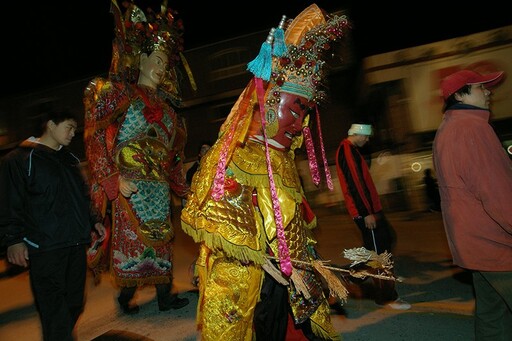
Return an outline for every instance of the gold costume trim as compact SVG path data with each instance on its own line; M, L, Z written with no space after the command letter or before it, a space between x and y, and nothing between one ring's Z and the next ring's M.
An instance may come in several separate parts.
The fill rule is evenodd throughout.
M221 200L215 201L209 196L200 207L194 191L187 199L187 204L182 211L182 228L197 242L203 242L211 249L215 250L222 249L227 256L246 262L253 262L257 264L264 264L266 257L264 248L265 242L261 218L252 204L252 187L238 185L235 189L230 191L226 190L225 194ZM199 177L195 177L198 181L194 181L197 187L205 185L199 181Z

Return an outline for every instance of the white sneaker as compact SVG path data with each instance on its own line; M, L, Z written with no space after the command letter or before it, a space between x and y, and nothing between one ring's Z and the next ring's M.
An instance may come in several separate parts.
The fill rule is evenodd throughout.
M411 304L399 298L396 299L396 300L392 302L385 305L385 307L388 307L395 310L407 310L411 308Z

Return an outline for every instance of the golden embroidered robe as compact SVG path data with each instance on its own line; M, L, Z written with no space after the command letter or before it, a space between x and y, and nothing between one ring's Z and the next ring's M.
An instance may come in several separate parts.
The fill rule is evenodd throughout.
M220 155L220 145L214 145L208 154L203 157L200 167L193 180L187 203L182 212L182 228L200 244L200 255L196 265L198 272L200 293L197 316L197 321L203 340L253 340L252 330L255 305L258 301L264 274L262 266L269 256L278 256L278 244L267 168L265 160L265 146L250 140L235 149L226 171L224 196L218 201L212 200L209 186L211 182L205 179L211 179ZM330 309L322 289L322 284L311 266L305 265L315 257L312 249L315 243L309 231L316 226L316 219L308 208L292 154L270 149L271 163L282 214L286 239L292 260L299 261L293 264L293 271L306 287L310 297L305 297L290 279L288 287L289 299L295 323L301 323L310 318L314 333L327 339L340 339L330 321Z

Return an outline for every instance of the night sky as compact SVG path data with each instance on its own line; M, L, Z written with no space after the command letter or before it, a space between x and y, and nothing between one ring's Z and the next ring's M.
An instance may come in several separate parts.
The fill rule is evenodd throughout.
M169 0L169 6L174 7L180 14L185 24L185 50L265 29L277 25L283 14L293 18L310 4L315 3L330 12L340 7L348 8L353 28L352 32L357 56L361 58L376 54L470 34L512 24L512 14L507 10L505 1L489 1L472 4L465 2L438 1L398 3L394 2L354 0L350 1L333 0L319 1L278 0L268 1L237 1L227 5L228 1L217 1ZM9 12L4 12L1 20L3 65L6 70L0 98L26 93L42 88L92 76L107 72L110 64L113 24L109 0L61 1L19 2L8 5L14 9Z

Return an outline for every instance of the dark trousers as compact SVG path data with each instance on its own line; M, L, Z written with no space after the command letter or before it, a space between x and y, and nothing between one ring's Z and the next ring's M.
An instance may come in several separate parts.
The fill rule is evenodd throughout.
M280 341L289 340L302 340L306 339L312 341L322 340L313 334L310 321L309 319L299 325L295 325L291 318L291 309L288 302L288 291L287 287L277 282L272 276L265 272L265 276L260 293L260 300L256 305L254 311L254 334L256 340Z
M475 271L472 273L476 299L475 320L475 341L499 341L512 340L512 272L491 272Z
M391 254L396 242L396 236L395 232L383 214L380 213L376 215L377 221L377 225L375 229L371 230L365 227L364 218L356 218L354 221L358 227L362 235L363 245L366 249L374 251L378 254L382 253L386 251ZM382 305L398 299L398 294L395 289L395 281L391 280L383 280L375 278L372 278L375 290L375 303Z
M86 251L84 245L70 247L36 254L30 256L30 282L41 321L44 341L66 341L74 340L73 331L76 323L83 309L87 266L86 261Z
M155 287L156 288L158 304L161 305L168 304L170 300L172 300L176 295L171 293L172 283L168 283L164 284L156 284ZM132 287L122 287L119 295L118 300L121 305L128 305L133 298L137 289L137 285Z

